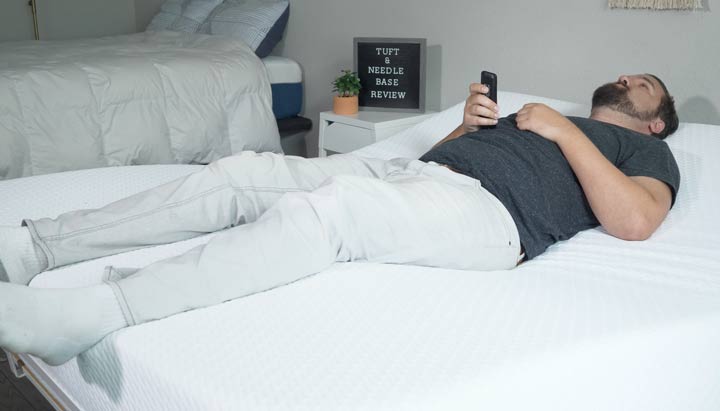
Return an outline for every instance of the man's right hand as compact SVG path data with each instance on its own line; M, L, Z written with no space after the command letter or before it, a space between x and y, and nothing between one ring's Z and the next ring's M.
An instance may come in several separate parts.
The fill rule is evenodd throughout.
M488 87L479 83L472 83L470 86L470 95L466 100L466 104L464 109L463 122L447 136L433 146L437 147L449 141L457 138L467 133L477 131L480 126L495 125L499 116L499 110L497 104L483 94L489 91Z
M466 133L476 131L482 126L495 125L499 116L499 110L497 104L483 94L489 92L488 86L478 83L472 83L469 88L470 94L466 101L462 127Z

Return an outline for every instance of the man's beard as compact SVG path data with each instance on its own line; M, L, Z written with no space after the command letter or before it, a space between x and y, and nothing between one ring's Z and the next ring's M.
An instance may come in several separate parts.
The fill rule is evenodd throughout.
M593 95L592 102L592 110L601 107L606 107L642 121L649 121L657 117L657 113L653 111L642 111L638 110L628 96L628 89L620 83L615 82L603 85L596 89Z

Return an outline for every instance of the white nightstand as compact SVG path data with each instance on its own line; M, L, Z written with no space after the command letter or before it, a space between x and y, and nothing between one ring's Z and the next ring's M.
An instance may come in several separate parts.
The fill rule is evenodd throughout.
M387 138L432 116L435 112L414 113L400 112L366 111L361 111L353 115L339 115L330 111L320 112L319 144L319 157L327 156L328 152L337 153L346 153Z

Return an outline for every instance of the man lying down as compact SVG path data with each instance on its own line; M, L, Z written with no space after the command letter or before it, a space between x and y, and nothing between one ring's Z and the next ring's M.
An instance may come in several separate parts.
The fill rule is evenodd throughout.
M0 345L12 352L33 354L53 365L61 364L88 349L115 330L260 292L312 275L339 261L365 261L475 270L506 270L541 254L549 245L600 224L609 234L625 240L645 240L657 229L673 204L680 180L677 164L663 138L678 129L678 117L665 85L654 75L630 75L600 87L594 92L590 119L567 117L542 104L526 104L518 113L499 120L497 104L482 94L488 91L483 84L471 84L462 124L419 160L397 159L388 161L358 157L351 154L312 159L246 152L214 162L196 173L97 209L68 212L54 219L25 220L21 227L0 227ZM36 274L68 264L149 246L177 241L224 229L205 245L138 270L108 268L103 284L77 289L39 289L26 286Z

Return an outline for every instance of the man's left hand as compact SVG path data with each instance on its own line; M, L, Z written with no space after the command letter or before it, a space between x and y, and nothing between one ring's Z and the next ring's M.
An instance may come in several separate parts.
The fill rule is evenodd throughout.
M530 103L523 106L521 110L517 112L516 121L518 129L530 131L540 135L545 138L556 143L565 135L572 134L570 133L576 126L564 116L555 110L544 104L538 103Z

